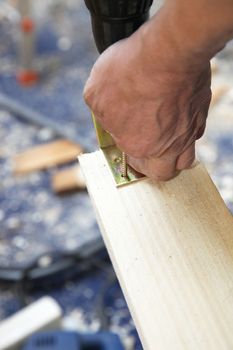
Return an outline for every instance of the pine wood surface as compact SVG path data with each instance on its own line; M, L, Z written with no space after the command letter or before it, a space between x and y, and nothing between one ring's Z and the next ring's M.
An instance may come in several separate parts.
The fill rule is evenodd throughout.
M176 178L166 183L160 183L148 179L116 189L114 181L102 152L97 152L81 156L80 161L90 195L92 199L102 234L145 350L233 350L233 219L204 167L200 164L189 170L184 171Z

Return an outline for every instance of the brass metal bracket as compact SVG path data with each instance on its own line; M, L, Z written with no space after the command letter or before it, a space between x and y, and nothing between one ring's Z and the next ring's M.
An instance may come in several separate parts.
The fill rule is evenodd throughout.
M126 173L122 172L122 166L124 163L124 153L118 149L111 135L101 127L101 126L96 120L92 113L92 116L96 132L99 145L101 149L104 154L114 178L116 183L117 187L123 186L142 179L146 177L139 173L127 164L127 169Z
M137 172L132 168L128 165L127 168L127 175L126 177L122 175L122 152L114 145L115 146L110 146L102 149L102 153L103 152L111 170L115 180L117 188L118 187L123 186L142 179L146 177L145 176Z

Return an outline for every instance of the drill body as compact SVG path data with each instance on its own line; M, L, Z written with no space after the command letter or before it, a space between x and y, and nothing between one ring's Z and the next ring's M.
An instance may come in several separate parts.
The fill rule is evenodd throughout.
M97 48L100 53L104 51L108 47L116 42L129 36L141 26L149 17L149 13L153 0L85 0L86 5L90 11L92 22L93 33Z

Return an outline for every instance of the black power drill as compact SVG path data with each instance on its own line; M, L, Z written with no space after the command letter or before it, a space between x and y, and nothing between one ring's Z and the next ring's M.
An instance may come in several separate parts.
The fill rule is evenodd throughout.
M100 53L104 51L108 47L116 42L129 36L139 28L149 17L149 13L153 0L84 0L91 14L93 32L97 48Z

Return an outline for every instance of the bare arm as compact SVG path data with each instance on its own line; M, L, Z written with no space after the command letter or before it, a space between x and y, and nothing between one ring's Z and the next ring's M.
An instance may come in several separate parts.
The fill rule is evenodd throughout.
M185 65L189 63L194 65L201 64L210 60L217 52L221 50L230 39L233 38L233 0L227 0L167 0L163 8L158 15L153 18L143 29L147 28L146 33L148 37L147 41L149 45L156 46L157 41L157 37L160 37L164 44L172 45L176 52L177 56L182 60Z
M113 135L119 147L129 155L129 161L132 166L150 177L160 180L167 180L174 176L177 171L191 166L195 156L195 141L202 136L205 126L211 94L210 89L210 70L209 61L233 36L233 0L167 0L164 6L149 22L144 25L131 37L114 45L103 54L94 66L86 86L84 95L87 102L93 110L103 127Z

